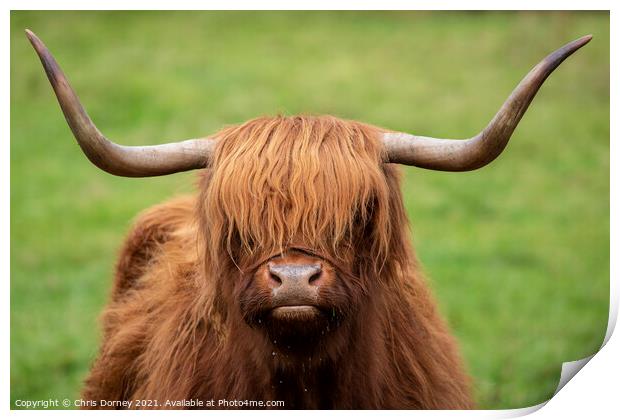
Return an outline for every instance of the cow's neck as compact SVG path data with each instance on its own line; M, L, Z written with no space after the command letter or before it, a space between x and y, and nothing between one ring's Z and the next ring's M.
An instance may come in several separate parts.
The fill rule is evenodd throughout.
M272 388L274 399L284 401L284 407L289 409L310 408L323 409L334 408L334 395L338 380L338 373L334 364L330 363L322 363L313 365L301 363L299 369L291 370L276 370L272 377Z
M374 322L366 322L368 317L356 317L358 322L347 331L347 337L340 337L339 351L329 352L338 356L288 356L287 363L274 363L272 371L272 394L276 400L284 400L286 408L316 408L320 409L373 406L376 402L370 401L356 401L357 395L356 389L363 387L367 390L380 388L379 379L386 372L380 372L379 369L387 369L386 364L379 360L385 354L384 343L369 342L370 337L378 337L382 334L374 334L369 330L380 327ZM287 357L276 353L275 357Z

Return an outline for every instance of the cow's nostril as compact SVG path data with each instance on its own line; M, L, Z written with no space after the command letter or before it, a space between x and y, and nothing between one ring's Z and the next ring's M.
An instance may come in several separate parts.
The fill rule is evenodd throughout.
M278 271L274 269L274 265L270 262L268 265L269 278L271 285L271 286L275 288L280 286L282 283L282 279L278 276L277 272Z
M275 274L272 271L270 274L270 280L277 286L281 285L282 284L282 280Z
M313 284L319 280L321 276L321 271L318 271L318 272L311 275L308 282L312 285Z

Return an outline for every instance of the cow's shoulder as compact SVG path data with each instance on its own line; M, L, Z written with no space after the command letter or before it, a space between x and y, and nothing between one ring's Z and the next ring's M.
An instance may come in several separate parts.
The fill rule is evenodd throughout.
M117 298L136 285L138 281L158 259L172 243L180 240L180 236L186 235L195 226L195 206L196 198L192 196L183 196L152 207L144 211L137 217L124 242L116 265L115 282L113 292L113 299Z

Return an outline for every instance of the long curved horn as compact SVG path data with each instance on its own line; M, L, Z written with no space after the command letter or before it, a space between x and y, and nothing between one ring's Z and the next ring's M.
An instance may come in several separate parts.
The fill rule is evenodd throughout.
M129 177L143 177L165 175L205 167L217 141L209 138L187 140L178 142L151 146L122 146L109 141L97 128L89 117L56 61L45 45L34 33L27 29L26 34L40 59L67 121L80 147L91 162L101 169L114 175Z
M474 137L464 140L439 139L402 133L384 133L382 138L387 155L387 162L396 163L443 171L467 171L477 169L488 164L501 154L512 134L540 87L549 75L569 56L591 40L592 35L586 35L562 47L549 55L530 71L511 94L485 129Z

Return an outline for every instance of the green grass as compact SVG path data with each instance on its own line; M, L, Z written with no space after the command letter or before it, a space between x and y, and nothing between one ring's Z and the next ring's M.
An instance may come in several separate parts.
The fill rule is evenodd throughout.
M11 25L11 405L17 399L76 398L99 343L98 316L107 299L116 253L131 221L138 211L182 192L194 191L195 173L148 179L114 178L94 168L80 152L67 127L39 63L22 31L27 27L35 31L55 54L94 120L109 137L125 144L148 144L211 134L227 124L236 123L264 114L330 114L420 134L452 138L472 135L484 126L523 75L548 52L586 33L595 34L592 42L564 64L546 83L521 123L504 155L489 167L470 173L444 173L404 167L403 191L413 228L414 242L442 309L461 345L481 408L517 408L548 400L557 386L562 362L588 356L600 347L607 325L609 282L609 19L608 13L387 13L87 12L12 12Z

